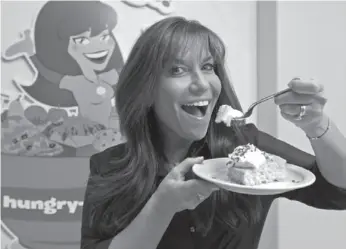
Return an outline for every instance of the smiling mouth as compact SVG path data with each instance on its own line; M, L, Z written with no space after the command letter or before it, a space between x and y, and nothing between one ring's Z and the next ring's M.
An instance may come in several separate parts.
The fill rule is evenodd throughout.
M198 102L194 102L186 104L181 105L182 110L186 112L188 114L195 117L199 118L203 118L206 114L210 101L196 101Z
M84 53L84 56L91 61L98 64L102 64L106 59L108 55L109 51L107 50L104 50L100 51L92 53Z

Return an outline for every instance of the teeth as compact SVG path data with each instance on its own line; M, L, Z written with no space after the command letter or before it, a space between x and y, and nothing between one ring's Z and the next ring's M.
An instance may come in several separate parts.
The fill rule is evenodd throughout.
M207 106L209 103L209 101L198 101L200 102L189 103L191 104L186 104L186 106Z
M92 59L96 59L101 58L107 55L108 54L108 50L105 50L101 51L93 53L85 53L84 55L88 58Z

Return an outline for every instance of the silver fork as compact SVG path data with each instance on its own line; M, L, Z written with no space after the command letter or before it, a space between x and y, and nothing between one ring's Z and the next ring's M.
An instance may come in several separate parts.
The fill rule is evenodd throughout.
M261 99L253 103L244 114L243 116L239 117L234 117L233 120L239 121L243 121L247 118L251 116L255 107L260 104L266 101L274 98L278 96L291 91L291 88L287 88L287 89L281 91L268 96Z

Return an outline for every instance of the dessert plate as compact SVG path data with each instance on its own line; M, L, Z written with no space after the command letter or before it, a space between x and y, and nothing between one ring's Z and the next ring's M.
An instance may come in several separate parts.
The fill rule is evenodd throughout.
M261 185L249 186L234 183L228 180L227 173L228 169L226 163L231 159L227 158L217 158L215 159L205 160L202 164L198 164L194 165L192 169L195 174L200 178L204 180L212 183L218 186L223 189L230 191L244 194L257 195L274 195L290 191L307 187L311 185L315 182L316 178L314 174L310 171L298 166L290 164L286 164L287 172L287 176L284 181L262 184Z

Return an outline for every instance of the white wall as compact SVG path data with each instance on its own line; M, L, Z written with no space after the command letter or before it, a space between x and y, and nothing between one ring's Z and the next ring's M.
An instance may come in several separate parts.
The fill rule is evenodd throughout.
M278 35L278 72L277 89L283 89L291 78L296 76L315 77L325 85L326 94L329 99L325 110L338 126L341 131L346 135L346 99L344 95L346 91L346 2L285 2L281 1L277 3ZM279 224L280 228L279 239L279 249L301 248L312 249L324 249L328 248L339 249L346 249L346 211L322 211L307 207L301 204L283 200L279 200ZM301 131L282 119L278 117L278 134L279 138L307 151L312 152L311 146Z

